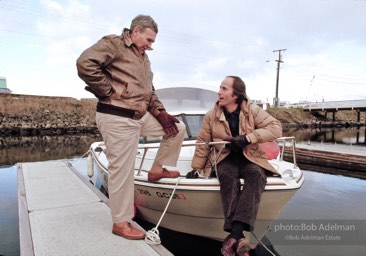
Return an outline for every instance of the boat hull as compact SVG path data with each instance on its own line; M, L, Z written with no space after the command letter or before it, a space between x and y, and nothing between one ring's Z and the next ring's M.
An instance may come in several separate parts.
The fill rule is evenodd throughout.
M179 170L184 170L181 177L173 179L164 178L156 182L148 182L147 175L153 161L156 149L150 149L149 155L142 152L137 152L135 165L134 186L135 203L137 216L153 224L176 231L222 241L229 234L223 231L224 219L220 194L220 185L217 178L201 179L185 179L185 172L190 170L190 159L189 155L193 153L193 148L187 147L182 151L178 165ZM293 164L278 159L272 164L282 170L282 176L267 177L267 183L261 200L253 233L245 234L249 239L253 248L257 245L258 241L265 235L272 222L278 215L284 206L301 186L304 180L302 172ZM107 162L102 143L92 145L90 151L93 173L97 175L97 179L108 193L108 177ZM241 179L241 184L245 187L245 182Z
M160 226L173 230L194 235L196 235L222 241L229 233L223 231L224 219L221 203L219 188L215 190L205 191L201 191L185 189L177 189L166 212L161 221ZM135 184L135 204L137 208L137 216L149 222L154 224L158 223L167 204L172 193L172 189L168 188L157 188L139 184ZM263 192L255 226L254 234L259 240L264 236L272 222L278 215L283 207L292 197L296 190L272 190ZM258 242L256 238L250 233L244 234L249 238L251 243L254 247Z

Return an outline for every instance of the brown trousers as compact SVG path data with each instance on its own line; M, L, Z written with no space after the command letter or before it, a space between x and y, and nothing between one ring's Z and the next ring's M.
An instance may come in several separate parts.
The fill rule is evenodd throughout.
M148 112L139 120L134 120L129 118L97 112L96 117L97 126L102 136L106 146L106 155L109 162L108 168L109 174L108 183L109 201L113 223L119 223L131 220L134 216L134 175L135 159L140 136L163 137L155 159L155 163L171 166L176 166L180 152L185 133L185 126L183 122L177 123L179 133L174 137L164 138L165 133L160 123Z
M220 191L222 204L225 218L224 227L224 231L231 232L233 221L239 221L245 224L245 231L253 231L262 193L264 190L266 183L266 178L265 171L259 166L248 161L244 156L232 153L223 160L217 165L217 173L220 184ZM241 190L240 179L244 179L244 185Z

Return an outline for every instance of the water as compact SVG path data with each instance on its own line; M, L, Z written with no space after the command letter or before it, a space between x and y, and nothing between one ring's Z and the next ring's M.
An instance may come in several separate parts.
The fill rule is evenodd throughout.
M275 245L274 247L280 255L295 255L299 256L306 255L366 255L366 202L364 198L366 191L366 181L361 179L308 171L304 171L305 177L305 182L300 189L288 203L272 226L287 225L288 229L284 232L275 233L273 228L267 235L268 239ZM334 224L355 225L356 231L334 232L342 237L335 242L325 240L327 235L329 238L333 232L320 229L329 223ZM309 241L305 240L307 238L295 237L291 240L285 238L284 235L300 235L301 232L291 229L289 225L306 225L308 228L313 222L315 231L311 230L305 233L305 235L316 235L320 236ZM313 240L317 238L324 240Z
M8 167L0 168L0 255L9 256L15 255L19 255L19 243L18 220L17 191L16 174L16 168L12 166Z
M337 222L356 226L357 231L343 234L343 238L334 244L330 241L317 241L285 240L282 232L272 230L268 232L267 237L271 243L277 254L282 256L307 255L360 255L366 255L366 203L364 199L366 192L366 180L305 170L306 181L302 187L287 204L272 227L281 225L287 227L299 225L308 225L312 223L318 226L330 222ZM92 142L100 140L100 137L92 136L59 136L36 138L29 137L17 138L0 138L0 256L14 256L19 255L19 241L17 203L16 170L15 164L19 162L27 162L62 159L69 159L82 169L82 161L80 157L85 153ZM349 147L357 151L366 151L365 130L352 128L335 131L322 130L320 135L313 130L290 130L285 136L295 136L298 143L313 143L314 139L322 143L329 143L334 147ZM165 247L176 255L220 255L220 242L170 231L163 228L159 228L162 243ZM260 247L250 255L270 255ZM138 220L148 231L154 225ZM287 230L295 237L299 233Z

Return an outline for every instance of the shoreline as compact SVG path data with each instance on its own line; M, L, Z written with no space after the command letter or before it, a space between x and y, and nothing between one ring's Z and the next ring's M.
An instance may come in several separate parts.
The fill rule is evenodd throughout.
M35 136L70 135L99 134L95 121L96 98L78 99L66 97L38 96L11 94L0 94L0 136ZM366 117L361 118L361 122L357 122L357 113L354 111L337 111L337 118L334 122L320 112L311 113L299 108L273 108L267 107L267 112L276 118L282 123L284 130L292 128L312 128L316 129L323 128L339 128L360 127L365 126Z

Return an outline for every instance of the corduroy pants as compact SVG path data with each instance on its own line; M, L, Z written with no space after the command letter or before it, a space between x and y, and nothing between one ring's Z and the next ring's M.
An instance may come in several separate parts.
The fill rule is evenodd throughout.
M134 120L129 118L97 112L96 117L97 126L102 136L106 146L106 155L109 162L108 168L109 174L108 183L109 201L113 223L119 223L131 220L134 216L134 171L136 154L140 136L163 137L155 159L155 163L171 166L176 166L180 152L185 133L185 126L183 122L177 123L179 133L174 137L164 138L165 133L160 123L148 112L140 120Z
M233 221L239 221L245 224L245 231L251 231L254 229L254 225L256 218L262 193L264 190L266 183L266 178L265 171L259 166L250 162L243 156L231 153L217 165L217 173L219 180L222 205L225 218L224 227L224 231L231 232ZM244 185L241 190L240 179L244 179Z

